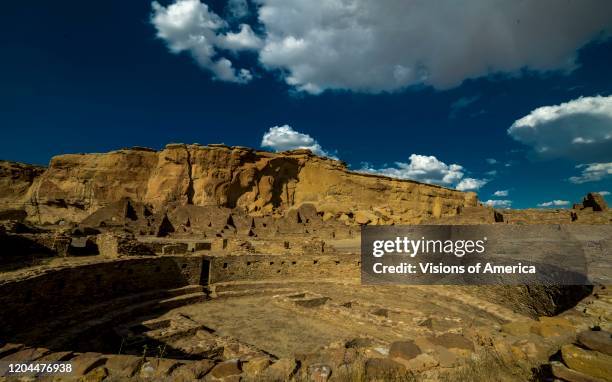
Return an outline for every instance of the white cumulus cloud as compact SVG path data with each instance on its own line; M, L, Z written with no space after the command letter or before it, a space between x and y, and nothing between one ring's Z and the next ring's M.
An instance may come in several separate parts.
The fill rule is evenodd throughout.
M599 181L605 178L612 176L612 162L606 163L598 163L582 164L575 167L583 170L579 176L574 176L569 178L570 182L577 184Z
M498 190L493 193L494 196L500 197L504 197L508 196L509 192L508 190Z
M607 196L611 194L610 193L609 191L599 191L598 193L603 196Z
M501 208L510 208L512 204L512 200L488 200L484 202L484 205L492 207Z
M551 200L553 201L545 202L537 204L538 207L558 207L565 206L569 205L570 202L565 200Z
M197 0L179 0L165 7L156 2L152 3L153 13L150 20L157 30L157 36L165 41L169 49L173 53L189 52L200 66L212 72L215 79L231 82L242 83L249 82L252 78L252 72L246 68L236 69L231 60L223 56L221 50L230 50L234 52L245 50L256 50L261 46L262 42L254 33L249 25L245 24L239 25L239 32L231 32L228 23L216 14L205 4Z
M286 125L271 127L263 136L261 146L264 147L270 148L278 152L297 149L310 149L314 154L327 157L334 159L338 159L335 156L324 150L318 142L313 138L310 135L301 133L295 130L290 125L284 124Z
M464 179L463 179L457 184L456 189L460 191L474 191L479 189L487 183L488 183L488 180L484 179L466 178Z
M395 162L395 167L388 167L377 169L372 168L368 163L359 171L371 173L402 179L409 179L427 183L439 184L449 186L454 184L461 180L464 176L463 167L457 164L447 164L439 160L434 156L428 156L416 154L412 154L409 158L409 162Z
M218 42L218 46L231 50L239 50L258 49L262 44L261 38L257 37L249 25L245 24L241 24L239 32L230 32L220 38Z
M428 156L416 154L412 154L409 158L409 162L395 162L395 166L391 167L386 167L377 169L368 164L364 164L359 171L392 177L402 179L409 179L425 183L437 184L449 187L455 187L460 191L476 190L488 181L471 178L464 178L464 170L463 166L456 164L447 164L439 160L434 156Z
M525 68L537 71L561 70L569 71L575 68L576 50L603 31L612 31L612 3L606 0L558 1L554 0L528 1L478 0L463 2L448 0L435 1L307 0L256 0L260 4L259 19L267 31L265 45L260 54L261 63L270 68L278 68L285 72L287 83L312 94L328 89L343 89L368 92L392 91L416 84L430 85L442 89L457 86L465 79L479 77L498 72L518 73Z
M519 76L524 69L542 72L553 70L568 72L576 68L576 51L588 42L612 30L612 2L605 0L562 1L554 0L525 1L488 0L456 1L392 0L386 1L356 0L253 0L258 20L257 29L252 24L250 29L261 30L262 44L246 44L251 49L258 49L260 65L270 70L279 70L287 84L314 95L328 89L339 89L363 92L396 91L412 85L429 85L439 89L454 87L466 79L482 77L494 73L511 73ZM154 14L153 20L159 36L166 40L172 51L189 50L200 65L212 71L220 79L244 82L236 69L233 77L224 78L214 70L215 47L223 42L228 23L245 18L250 10L247 0L230 0L227 7L228 21L222 20L198 0L177 0L167 8L153 2Z
M545 158L564 157L581 161L599 161L612 159L612 96L596 96L592 97L582 97L559 105L539 107L527 115L513 123L508 132L514 139L531 147L538 156Z

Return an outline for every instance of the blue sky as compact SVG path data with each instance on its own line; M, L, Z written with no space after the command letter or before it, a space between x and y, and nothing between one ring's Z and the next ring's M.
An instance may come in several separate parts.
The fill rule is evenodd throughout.
M612 191L612 3L600 0L520 2L472 1L459 8L454 2L390 1L374 8L369 1L240 0L218 1L179 0L154 3L147 1L108 1L95 6L86 2L8 2L0 15L3 54L0 63L0 159L46 164L53 155L77 152L101 152L131 146L161 147L170 142L222 143L277 150L303 146L347 162L351 168L477 191L481 200L522 209L547 202L551 206L577 201L588 191Z

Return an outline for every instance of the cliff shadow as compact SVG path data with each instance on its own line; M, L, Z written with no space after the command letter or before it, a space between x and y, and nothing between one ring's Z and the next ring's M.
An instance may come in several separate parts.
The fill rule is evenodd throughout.
M207 295L193 285L199 285L204 259L197 257L162 257L142 259L130 259L88 265L58 270L0 286L0 304L4 307L0 312L0 339L7 342L20 343L32 347L43 347L55 350L98 351L100 333L107 333L109 343L114 344L110 329L136 318L152 314L161 315L179 306L204 301Z
M281 207L283 199L283 192L287 192L287 185L291 182L297 182L300 166L298 160L294 158L274 158L260 171L255 173L248 185L242 185L239 176L234 177L228 189L227 203L225 207L232 208L236 208L238 201L245 193L253 191L254 188L258 188L257 193L257 198L262 198L262 192L260 188L262 184L262 178L267 177L273 181L270 185L270 197L269 202L275 208ZM285 195L288 200L291 199L291 195Z

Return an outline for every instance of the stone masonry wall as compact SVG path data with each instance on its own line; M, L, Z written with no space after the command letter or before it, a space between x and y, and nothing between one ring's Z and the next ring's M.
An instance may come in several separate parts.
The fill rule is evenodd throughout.
M210 270L209 283L215 283L237 281L282 280L293 279L305 279L314 281L318 278L325 279L342 279L346 280L358 278L360 274L360 256L351 254L340 254L336 255L307 255L293 256L271 255L255 255L210 257Z
M167 289L200 283L202 257L170 256L162 257L125 259L50 270L46 272L19 280L5 281L0 284L0 339L13 330L29 323L34 325L37 320L51 320L71 311L108 300L132 294L160 289Z

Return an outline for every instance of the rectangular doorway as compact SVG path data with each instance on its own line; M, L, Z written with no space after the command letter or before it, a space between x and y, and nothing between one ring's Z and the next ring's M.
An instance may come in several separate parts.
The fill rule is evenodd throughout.
M209 283L210 269L210 261L207 259L203 259L202 262L200 281L201 286L202 285L208 285Z

